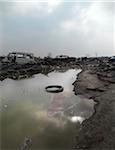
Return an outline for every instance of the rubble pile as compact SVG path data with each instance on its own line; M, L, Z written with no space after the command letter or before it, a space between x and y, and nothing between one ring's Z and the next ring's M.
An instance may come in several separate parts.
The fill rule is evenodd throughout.
M22 63L15 62L14 60L12 61L3 61L4 59L4 57L0 57L0 79L1 81L7 78L12 78L10 79L18 80L20 79L32 77L35 73L36 74L40 73L47 74L52 71L56 70L61 71L65 71L71 68L76 68L76 58L52 58L46 57L42 59L43 58L40 58L34 57L34 62Z
M75 68L76 69L82 69L73 85L74 85L74 90L75 94L77 94L82 95L90 100L91 99L92 99L97 103L94 108L95 109L95 113L88 119L84 121L83 122L80 129L76 134L76 144L75 148L79 150L79 149L86 150L90 149L94 150L101 149L99 150L110 149L115 149L115 94L115 58L113 57L112 59L108 57L89 57L91 58L83 57L79 58L69 57L61 55L62 56L54 58L48 57L43 58L38 57L34 57L32 62L30 61L27 63L19 63L14 60L16 59L11 59L11 61L4 61L5 57L6 56L0 56L0 79L1 81L7 78L15 79L16 80L24 78L28 78L36 74L40 73L47 74L50 72L55 70L60 71L66 71L66 70Z

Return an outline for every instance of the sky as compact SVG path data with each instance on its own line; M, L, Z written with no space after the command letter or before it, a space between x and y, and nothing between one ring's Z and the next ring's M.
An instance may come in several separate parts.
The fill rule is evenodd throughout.
M108 56L115 55L115 1L100 0L94 1L95 0L90 1L78 0L41 0L43 1L37 0L1 0L0 3L0 55L7 55L8 53L13 51L30 52L34 53L35 56L39 56L43 57L50 54L54 57L61 54L78 57L83 56Z

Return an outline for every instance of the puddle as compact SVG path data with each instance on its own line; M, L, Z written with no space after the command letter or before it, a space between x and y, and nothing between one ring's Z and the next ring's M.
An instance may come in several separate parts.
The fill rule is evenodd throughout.
M75 138L75 131L80 127L80 123L85 119L90 117L94 111L93 107L95 103L93 100L84 99L83 97L75 96L73 92L73 88L72 84L76 79L76 75L81 71L72 69L65 72L52 72L47 76L40 74L36 75L34 78L21 80L20 81L16 81L9 79L3 80L5 81L0 82L0 110L1 122L0 126L1 130L1 149L24 149L24 146L27 146L27 148L38 149L68 149L72 148ZM49 85L60 85L64 87L64 91L60 93L47 93L44 88Z

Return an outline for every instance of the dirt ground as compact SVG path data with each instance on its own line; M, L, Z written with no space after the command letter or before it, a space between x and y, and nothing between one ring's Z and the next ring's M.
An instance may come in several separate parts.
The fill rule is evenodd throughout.
M79 74L78 78L79 79L74 82L74 88L75 94L85 95L84 96L97 102L94 109L95 109L95 113L88 119L83 122L80 129L76 134L76 144L75 149L82 150L115 150L115 81L115 73L114 66L111 70L110 68L114 65L109 65L108 69L106 65L103 70L102 67L97 69L97 67L92 69L85 69Z
M9 78L17 80L23 78L30 77L35 74L42 73L48 74L50 72L54 70L62 71L63 70L67 70L71 68L77 68L75 69L81 68L82 72L78 75L78 79L73 83L74 87L75 94L83 95L87 98L92 99L96 102L95 108L95 113L88 119L84 121L83 122L79 131L77 132L76 130L76 142L75 149L80 150L115 150L115 62L109 62L109 58L107 57L102 57L98 58L76 58L58 59L60 60L49 58L41 60L37 59L36 63L34 64L21 65L14 63L3 63L1 58L0 73L0 79L1 81L7 78Z

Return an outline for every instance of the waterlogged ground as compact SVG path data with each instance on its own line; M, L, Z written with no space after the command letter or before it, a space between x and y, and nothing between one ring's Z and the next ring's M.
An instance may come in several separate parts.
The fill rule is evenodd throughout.
M3 80L5 81L0 82L0 116L1 122L0 120L1 138L1 150L17 149L21 150L25 148L40 149L70 149L73 147L75 139L75 131L80 127L80 123L85 119L90 117L94 111L93 108L94 104L93 100L89 100L82 97L74 96L72 83L76 80L76 74L80 72L80 70L75 70L73 69L66 72L52 72L47 76L40 74L36 75L34 78L16 81L9 79ZM64 91L62 93L54 94L48 93L45 91L45 87L52 84L61 85L64 87Z

